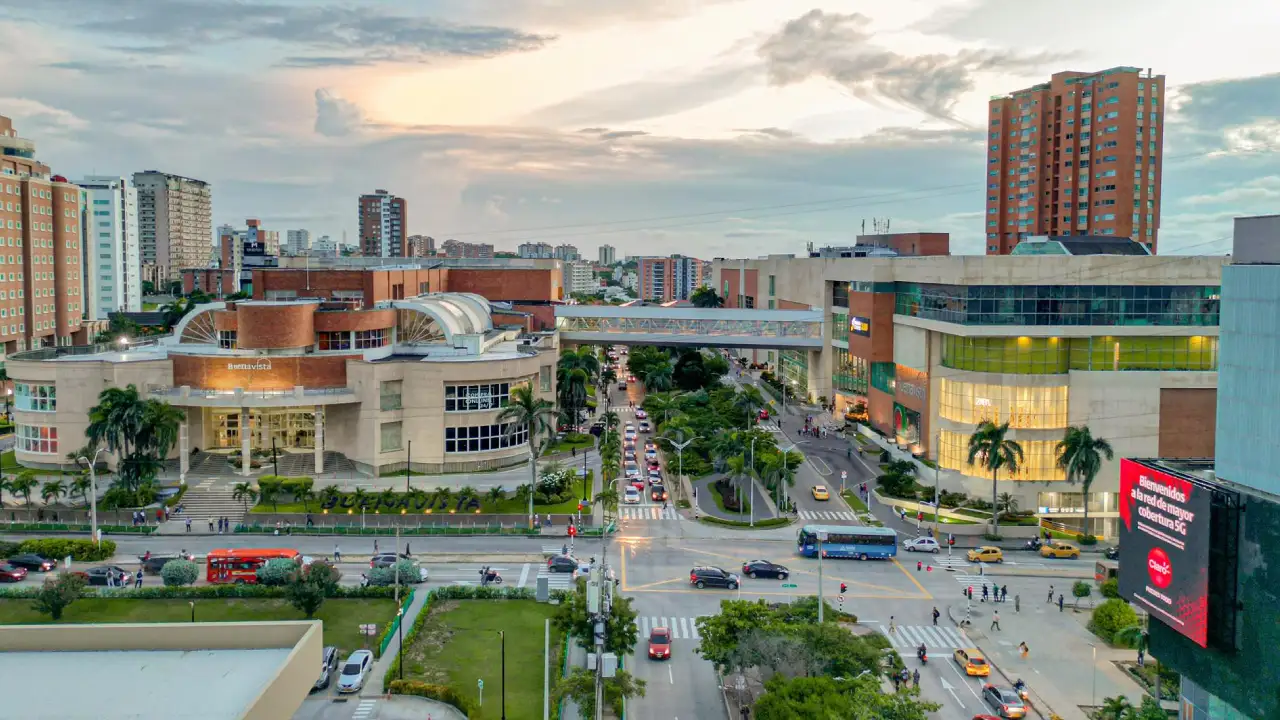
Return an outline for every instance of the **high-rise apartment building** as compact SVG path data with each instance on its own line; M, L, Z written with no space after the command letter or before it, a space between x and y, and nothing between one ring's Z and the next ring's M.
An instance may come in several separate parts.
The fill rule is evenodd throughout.
M666 257L638 257L638 291L641 299L662 302L688 299L696 288L701 287L709 276L704 270L705 263L699 259L677 255Z
M212 249L212 216L211 187L207 182L153 170L134 173L133 184L137 191L138 207L139 244L144 279L160 284L180 278L182 268L207 267Z
M607 244L598 247L598 264L606 266L613 265L616 261L616 248Z
M568 261L563 263L563 283L567 293L588 293L595 292L601 286L595 276L594 269L591 263L582 261Z
M1156 253L1160 215L1165 77L1131 67L1118 67L1094 73L1069 71L1054 74L1049 82L990 100L986 204L986 253L1008 255L1022 238L1039 235L1080 235L1129 237Z
M567 261L575 261L580 259L580 255L576 246L569 244L561 244L554 248L552 256L556 259Z
M311 234L309 230L304 229L286 230L286 241L284 250L284 254L295 256L307 253L311 248Z
M517 254L519 258L530 259L550 259L555 257L556 248L547 243L540 242L536 243L524 243L518 246Z
M421 234L408 236L408 250L407 255L410 257L428 257L435 254L436 250L435 238Z
M246 219L246 228L238 230L226 225L219 227L220 267L225 270L233 270L231 274L224 274L222 292L228 294L240 291L251 293L253 270L279 267L278 254L270 252L268 240L272 232L263 228L258 219Z
M136 190L126 178L107 176L86 176L77 183L83 190L86 198L82 258L84 273L84 303L88 320L107 320L111 312L141 312L141 264Z
M441 244L441 249L445 257L450 258L494 258L493 244L471 243L450 239Z
M34 142L18 136L9 118L0 115L0 246L0 339L5 353L43 346L72 344L72 334L80 330L83 312L81 247L85 217L82 190L61 176L51 174L48 166L36 160Z
M372 194L362 195L359 200L359 240L361 253L367 257L403 257L407 255L408 245L406 241L407 219L405 199L393 195L383 189L378 189Z

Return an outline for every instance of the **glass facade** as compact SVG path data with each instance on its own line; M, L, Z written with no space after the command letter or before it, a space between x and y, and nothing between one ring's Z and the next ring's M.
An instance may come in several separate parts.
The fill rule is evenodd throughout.
M1238 710L1225 701L1209 692L1185 675L1181 678L1180 720L1255 720L1252 717Z
M273 439L277 448L315 448L315 417L314 408L296 408L262 408L250 410L254 447L271 448ZM240 432L240 410L213 409L209 411L214 432L214 446L218 448L237 448L241 447Z
M863 358L850 354L848 350L841 348L833 348L833 358L834 364L832 374L833 386L838 390L866 395L870 373L869 363Z
M509 401L511 383L504 382L490 384L445 386L445 412L469 412L494 410L506 407Z
M807 397L808 393L807 381L808 377L808 352L803 350L781 350L779 354L779 366L783 381L791 386L795 395L801 397Z
M1209 336L1171 337L1167 336L1133 337L1100 336L1081 338L975 338L944 335L942 345L942 365L949 368L979 372L1030 374L1063 374L1071 370L1094 371L1216 371L1218 364L1218 338Z
M833 306L847 309L849 305L849 299L850 283L844 282L834 282L832 286L831 303Z
M1214 286L1035 285L1019 286L966 286L908 283L896 283L895 314L966 325L1090 326L1217 326L1219 321L1220 287Z
M49 426L21 425L16 425L16 433L15 446L17 450L30 453L51 454L58 455L58 428Z
M1038 429L1064 429L1068 423L1068 387L1025 387L963 382L943 378L940 382L939 413L944 419L974 425L984 421L1000 424L1008 421L1013 428Z
M56 412L56 387L52 385L41 385L22 383L14 383L15 405L17 409L26 411L49 412Z
M512 423L462 427L445 427L445 453L462 453L483 452L520 446L528 443L528 430L526 424L516 428Z
M1024 456L1023 462L1016 473L1011 473L1006 469L1002 469L999 474L999 480L1027 481L1065 481L1065 475L1056 465L1056 441L1018 441L1023 450ZM940 450L939 465L945 469L958 471L970 476L990 478L991 473L980 465L971 465L967 463L969 435L942 430L940 434Z
M833 312L830 319L831 329L831 339L847 341L849 332L849 317L847 313L841 312Z
M891 395L895 393L895 381L896 367L894 362L877 362L871 364L871 370L870 381L871 387Z

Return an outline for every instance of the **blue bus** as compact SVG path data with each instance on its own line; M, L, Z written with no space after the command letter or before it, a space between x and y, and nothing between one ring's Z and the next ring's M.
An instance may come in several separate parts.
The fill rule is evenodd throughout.
M897 553L897 533L891 528L867 526L842 526L806 525L799 531L797 552L807 557L816 557L818 552L818 532L826 533L826 539L822 543L823 557L830 558L885 559L895 557Z

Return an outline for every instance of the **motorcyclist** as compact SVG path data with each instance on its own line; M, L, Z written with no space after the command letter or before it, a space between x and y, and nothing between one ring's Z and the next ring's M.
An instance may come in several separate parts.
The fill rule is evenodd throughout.
M1014 688L1017 693L1022 699L1026 699L1027 694L1026 685L1024 681L1019 677L1014 684Z
M927 650L925 644L922 643L917 649L917 655L919 659L923 662L927 662Z

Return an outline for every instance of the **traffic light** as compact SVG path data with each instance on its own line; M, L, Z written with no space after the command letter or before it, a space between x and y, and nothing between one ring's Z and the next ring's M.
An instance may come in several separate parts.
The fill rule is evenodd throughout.
M571 525L568 528L568 537L572 538L576 537L577 531L575 526Z

